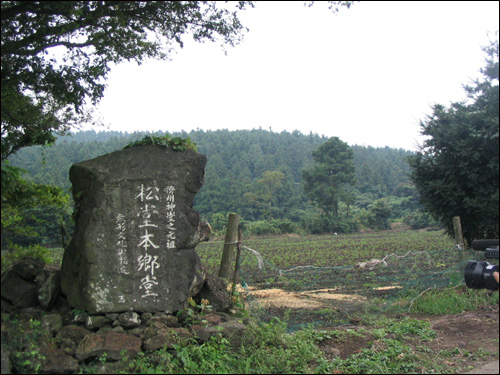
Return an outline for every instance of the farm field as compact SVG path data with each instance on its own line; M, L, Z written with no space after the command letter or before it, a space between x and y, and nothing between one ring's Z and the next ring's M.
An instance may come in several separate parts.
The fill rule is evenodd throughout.
M403 263L417 264L421 272L437 268L445 268L450 266L457 265L459 255L452 240L447 237L442 231L385 231L376 233L343 235L289 235L251 238L242 240L243 248L241 266L241 272L251 278L247 281L262 283L278 274L292 273L309 268L317 267L339 271L344 270L352 270L360 263L376 259L394 263L399 258L398 267ZM222 253L223 243L222 239L198 244L197 251L208 271L217 273ZM262 256L265 266L259 269L258 258L248 248L256 251ZM388 268L384 268L385 273L392 271ZM303 267L296 270L291 270L298 267ZM422 263L418 264L422 258Z
M375 258L381 259L392 253L403 255L409 251L417 252L422 251L438 252L453 249L455 244L441 231L384 231L372 233L344 235L298 235L294 234L278 236L262 237L243 239L243 245L256 250L271 264L282 269L305 265L327 267L340 267L353 266L357 263ZM215 271L219 265L223 244L221 239L198 244L197 251L209 271Z
M369 310L388 311L403 298L412 299L423 291L463 284L463 260L482 255L466 252L460 264L460 255L452 240L441 231L386 231L367 234L306 236L292 235L247 239L243 239L241 257L240 282L250 308L262 311L270 317L288 318L294 326L309 323L328 326L347 324L357 316ZM209 273L217 274L222 253L223 241L219 240L200 244L196 249Z

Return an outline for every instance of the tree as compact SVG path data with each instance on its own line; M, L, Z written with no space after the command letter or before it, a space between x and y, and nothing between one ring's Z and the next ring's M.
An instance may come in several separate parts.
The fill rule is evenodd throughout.
M392 209L387 199L382 198L375 201L373 204L368 206L369 211L368 220L368 225L372 228L384 230L386 229L390 229L390 225L389 220L392 215Z
M499 47L498 39L483 49L487 56L485 67L480 70L483 76L481 81L475 80L471 86L465 86L469 101L452 103L449 108L437 104L433 106L433 112L425 121L421 121L422 134L429 137L418 152L408 159L412 169L411 176L420 195L422 203L432 216L444 226L449 234L453 235L452 217L460 215L464 238L470 244L473 239L489 237L499 238L499 113Z
M271 219L273 218L272 209L272 202L275 196L277 190L283 185L283 181L285 177L284 173L277 171L266 171L262 176L262 178L257 181L261 185L265 186L265 194L264 199L268 202L269 218Z
M304 189L311 202L321 209L331 222L338 217L338 207L339 201L343 195L349 196L347 194L343 194L347 187L355 183L355 170L353 160L353 151L348 145L337 137L331 138L312 153L313 158L316 163L312 168L303 170L302 174Z
M52 223L48 223L46 215L35 212L35 208L42 207L46 212L50 211L53 217L61 216L64 211L68 212L69 200L69 196L62 191L59 187L37 184L25 181L21 176L23 171L19 168L11 166L7 162L1 164L1 202L2 206L1 215L1 227L2 249L9 245L10 240L16 239L16 242L25 241L32 243L38 243L42 240L41 235L44 231L58 229L62 219Z
M65 132L71 125L87 120L83 105L89 100L94 104L102 98L105 87L104 81L110 69L110 64L133 60L140 64L145 58L167 59L176 43L182 48L184 34L191 34L195 41L218 41L231 46L240 43L244 29L238 18L238 12L248 6L254 6L252 2L242 1L228 4L235 7L235 12L215 1L58 1L2 1L1 8L2 33L1 40L2 103L1 108L2 139L1 148L2 161L24 146L51 144L56 140L52 132Z

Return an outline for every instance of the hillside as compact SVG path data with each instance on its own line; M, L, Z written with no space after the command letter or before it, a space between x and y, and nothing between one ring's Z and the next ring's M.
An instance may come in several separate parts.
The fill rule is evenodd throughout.
M261 129L231 131L227 130L205 131L201 130L169 134L190 139L197 144L198 152L206 155L208 160L204 185L195 199L195 209L212 222L216 230L228 212L238 212L246 221L273 220L284 220L289 229L283 228L278 231L296 231L299 224L302 229L312 232L323 232L320 215L308 202L303 190L301 178L302 170L313 165L311 153L328 139L312 133L306 135L297 131L277 133ZM389 208L391 220L402 219L419 208L418 199L408 177L409 169L405 159L413 153L404 149L377 148L354 145L353 149L357 180L355 187L356 200L350 209L346 207L345 222L337 228L341 231L356 231L360 226L373 224L375 211L370 220L370 210L381 209L373 206L377 201ZM55 185L69 192L71 188L67 173L72 164L120 149L129 143L143 138L145 132L126 133L110 131L82 131L58 139L54 145L46 148L32 147L23 149L9 159L12 165L20 167L27 171L26 178L37 183ZM265 172L280 171L284 176L282 183L270 203L264 199L262 179ZM155 132L159 137L165 132Z

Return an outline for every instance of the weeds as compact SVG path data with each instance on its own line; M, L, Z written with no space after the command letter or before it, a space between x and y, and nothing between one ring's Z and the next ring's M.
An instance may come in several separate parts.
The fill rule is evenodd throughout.
M219 335L199 346L194 339L184 339L174 346L174 350L170 351L163 348L156 353L157 357L154 361L144 356L140 356L130 363L130 368L133 372L150 373L176 373L180 374L199 373L211 374L216 373L296 373L325 372L330 371L331 367L315 344L322 339L322 334L310 329L304 329L295 334L286 333L287 329L285 322L274 319L271 323L260 324L254 323L250 324L244 336L241 346L233 347L229 341Z
M10 321L11 329L7 332L2 332L2 347L4 346L13 353L11 357L12 364L18 373L39 373L45 358L39 351L39 344L44 337L47 342L47 334L43 331L39 320L32 319L28 321L21 321L14 319Z
M347 359L343 360L339 358L335 358L332 362L337 371L351 373L384 374L397 374L413 372L417 371L416 361L417 357L413 350L408 346L395 339L382 339L374 342L370 349L363 349L357 354L353 355Z
M493 292L486 290L472 290L465 288L458 289L454 288L449 288L445 289L438 289L430 290L414 299L410 306L409 312L430 315L444 315L460 313L464 311L477 310L480 306L489 305L498 305L499 300L499 296L498 292Z
M430 341L436 337L436 332L431 329L429 322L410 318L407 318L401 321L394 321L389 324L387 328L387 332L394 334L397 339L402 340L410 335L417 335L420 339Z
M207 325L207 321L203 317L205 314L213 309L208 300L202 299L199 305L196 303L192 297L189 297L186 302L187 306L185 309L182 309L177 312L177 316L185 321L188 326L191 326L197 324Z

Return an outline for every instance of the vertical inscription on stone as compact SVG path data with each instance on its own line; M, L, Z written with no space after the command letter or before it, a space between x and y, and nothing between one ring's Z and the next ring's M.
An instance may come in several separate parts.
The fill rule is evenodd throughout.
M145 275L141 280L139 288L142 298L159 296L154 289L154 285L158 285L158 281L155 275L155 270L159 268L158 255L154 255L155 249L160 249L158 233L161 229L157 223L160 205L162 201L160 194L161 190L156 186L146 186L142 184L138 187L138 191L135 200L139 202L138 223L137 227L141 233L136 247L142 248L143 253L137 257L137 272L141 272ZM164 195L164 211L167 219L165 248L169 249L175 249L176 245L175 210L175 190L174 186L170 185L163 189ZM129 274L128 268L126 228L127 224L125 215L119 213L116 217L117 252L119 264L120 273L125 274Z
M153 240L155 231L159 226L154 222L158 215L156 204L160 202L158 194L160 189L155 186L145 186L142 183L139 189L139 194L134 198L140 202L139 222L140 234L139 242L137 246L143 248L143 254L137 258L138 265L137 273L142 271L145 275L141 280L141 284L139 288L142 292L142 298L159 296L154 291L154 287L158 282L154 274L155 270L161 267L157 261L158 256L149 254L154 249L160 248Z
M167 235L166 233L167 240L166 245L169 250L175 248L175 242L176 238L175 231L175 210L174 212L175 204L175 199L174 195L175 189L172 185L165 187L166 208L167 216Z
M117 252L118 256L119 266L120 273L124 274L128 274L128 259L126 255L127 253L127 241L125 233L126 227L126 220L125 215L119 213L116 217L116 226L115 228L117 232Z

